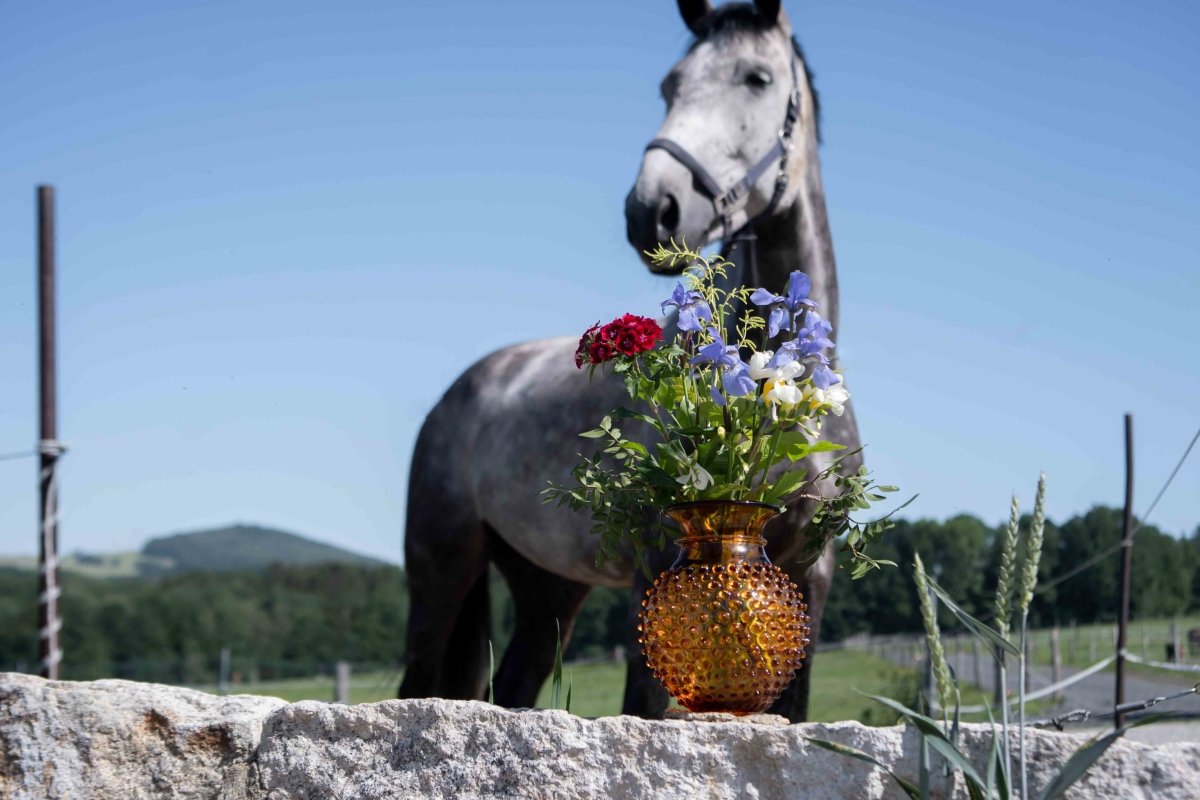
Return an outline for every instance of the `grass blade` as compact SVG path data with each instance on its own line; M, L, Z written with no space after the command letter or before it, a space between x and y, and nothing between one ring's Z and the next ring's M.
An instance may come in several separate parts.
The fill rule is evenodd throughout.
M560 700L562 688L562 648L561 631L559 623L556 617L556 647L552 680L552 708L556 709L560 708Z
M1020 656L1020 650L997 631L984 623L976 619L959 607L944 589L931 577L927 577L927 583L938 597L971 632L993 647L999 648L1015 657Z
M985 782L964 754L958 750L934 720L889 698L867 694L866 696L879 702L911 720L920 733L924 735L932 747L956 768L961 770L968 781L974 782L978 788L983 789Z
M494 684L495 666L493 644L490 638L488 641L489 659L488 699L488 703L494 704Z
M984 707L990 724L992 737L992 745L988 768L988 782L987 786L990 797L994 787L999 797L1006 798L1011 797L1008 778L1007 752L1000 747L1001 737L997 735L995 720L990 707L985 703Z
M1154 714L1135 721L1105 735L1091 739L1076 751L1042 793L1039 800L1053 800L1063 795L1069 787L1079 780L1088 769L1129 729L1161 720L1166 715Z
M911 800L921 800L920 790L910 782L900 777L883 764L868 754L851 746L812 737L800 736L807 741L824 749L849 757L864 761L887 771Z
M928 739L922 734L920 738L919 769L919 785L922 798L930 797L930 756Z

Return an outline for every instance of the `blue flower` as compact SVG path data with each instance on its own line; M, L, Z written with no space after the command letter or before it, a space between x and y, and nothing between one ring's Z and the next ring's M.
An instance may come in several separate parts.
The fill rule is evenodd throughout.
M722 381L725 392L728 396L742 396L752 393L756 387L755 381L751 378L748 366L739 360L737 364L730 368L724 370L722 374ZM724 398L714 391L713 396L718 405L724 405Z
M693 290L686 290L682 283L678 283L670 297L659 305L665 314L668 306L674 306L678 308L678 328L683 331L700 331L702 328L700 320L711 321L711 309L699 291Z
M840 382L840 377L833 372L827 365L822 364L815 369L812 375L812 382L818 389L825 390Z
M729 396L741 396L754 392L756 385L750 374L748 366L741 360L738 347L726 344L717 328L709 327L708 332L713 338L713 342L699 349L698 354L689 361L692 365L709 364L718 368L725 394ZM719 405L725 405L725 398L715 383L711 389L711 397Z
M806 340L810 343L809 347L818 350L831 348L835 345L828 337L832 330L832 325L815 311L810 310L806 316L803 327L797 333L797 338Z
M826 367L830 360L824 351L835 344L828 338L832 330L832 325L814 310L808 310L803 325L798 331L794 339L782 343L768 364L770 369L778 369L797 360L812 360Z
M751 295L749 300L757 306L772 306L768 319L768 335L773 338L782 330L792 330L794 317L806 306L812 307L817 304L808 297L811 290L811 281L805 273L798 270L791 272L786 295L776 295L765 289L758 288Z

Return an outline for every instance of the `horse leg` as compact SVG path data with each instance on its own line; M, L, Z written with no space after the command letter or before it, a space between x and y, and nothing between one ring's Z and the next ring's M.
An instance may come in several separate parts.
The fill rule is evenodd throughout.
M401 698L440 697L456 699L477 699L482 697L487 677L487 646L489 619L486 548L482 523L471 518L465 506L442 505L427 499L415 503L411 491L405 543L410 599L405 674L397 695Z
M792 722L807 721L814 656L816 652L821 622L832 582L835 559L831 547L827 547L821 557L807 569L793 571L784 565L780 565L799 588L807 604L811 627L810 642L806 649L806 657L799 672L772 707L769 712L787 717Z
M628 635L626 679L623 702L622 713L650 719L662 719L668 706L669 695L646 664L637 628L643 599L653 582L653 578L647 578L643 570L637 568L634 573L629 605L627 628ZM652 547L646 553L650 574L656 576L671 565L673 557L658 549Z
M561 635L561 646L565 650L570 640L576 617L590 587L548 572L525 558L493 531L489 531L490 555L508 584L514 602L515 628L493 682L495 703L509 708L532 707L545 680L553 668L557 644L556 621Z

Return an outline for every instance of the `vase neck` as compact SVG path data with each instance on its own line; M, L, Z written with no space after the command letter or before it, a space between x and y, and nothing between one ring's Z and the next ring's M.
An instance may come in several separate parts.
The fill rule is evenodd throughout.
M708 501L682 504L669 508L666 512L678 525L682 534L676 542L680 548L679 564L698 562L726 562L730 561L767 562L763 526L779 514L778 508L764 504L732 501Z
M705 564L739 562L752 563L770 563L765 550L765 540L761 537L754 538L742 536L716 536L679 539L677 543L680 549L678 557L673 566L677 567L689 564Z

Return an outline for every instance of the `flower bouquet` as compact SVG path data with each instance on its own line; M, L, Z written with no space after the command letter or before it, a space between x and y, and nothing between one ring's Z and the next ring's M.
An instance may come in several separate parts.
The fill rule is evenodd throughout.
M614 410L581 436L601 441L595 453L582 455L569 484L550 484L543 499L590 512L601 541L598 560L615 556L622 541L630 543L644 569L646 544L664 546L669 532L661 517L668 508L693 501L750 501L784 509L788 503L803 499L816 505L806 536L809 557L816 559L833 537L847 533L843 548L855 579L884 563L867 557L864 546L889 526L887 519L864 523L850 516L896 488L875 485L865 468L845 469L844 445L819 438L824 417L842 414L849 397L841 375L830 360L832 328L811 299L809 278L800 270L792 273L782 295L763 288L726 287L729 263L718 256L706 257L674 243L649 254L658 265L688 264L670 297L662 302L662 311L677 310L674 331L670 339L653 319L627 314L605 325L594 325L583 334L574 358L578 368L607 369L622 378L631 404ZM810 456L829 452L816 469Z

